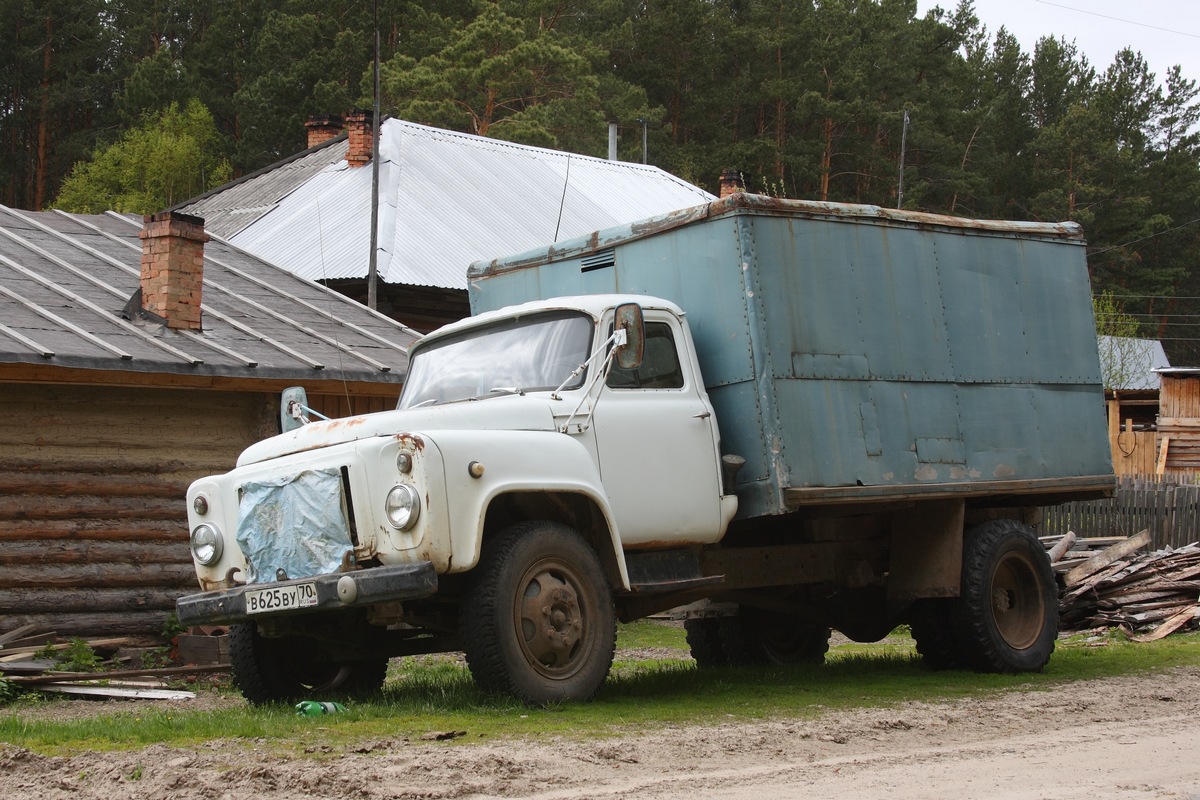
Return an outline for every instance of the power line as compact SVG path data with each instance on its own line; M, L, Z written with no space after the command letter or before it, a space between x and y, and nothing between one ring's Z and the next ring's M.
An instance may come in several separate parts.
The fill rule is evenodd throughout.
M1095 12L1043 0L1037 0L1039 3L1060 8L1078 13L1085 14L1127 24L1134 25L1159 31L1194 38L1200 39L1200 35L1124 19L1111 16Z
M1117 245L1114 245L1103 249L1092 251L1089 255L1094 256L1118 249L1182 229L1183 228L1194 224L1200 222L1200 218L1198 218L1166 230Z

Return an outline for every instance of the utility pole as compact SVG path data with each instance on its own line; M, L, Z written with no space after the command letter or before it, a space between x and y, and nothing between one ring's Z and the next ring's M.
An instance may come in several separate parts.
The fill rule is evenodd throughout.
M377 310L377 285L378 281L377 266L379 210L380 98L380 40L378 24L378 0L374 0L374 58L373 67L374 89L372 135L371 223L368 277L368 307L372 310Z
M647 156L648 152L647 139L648 120L644 118L638 118L636 121L641 125L642 137L642 163L647 165Z
M899 167L899 173L897 209L902 209L904 189L904 174L906 141L907 131L909 124L909 111L905 109L903 117L902 137Z

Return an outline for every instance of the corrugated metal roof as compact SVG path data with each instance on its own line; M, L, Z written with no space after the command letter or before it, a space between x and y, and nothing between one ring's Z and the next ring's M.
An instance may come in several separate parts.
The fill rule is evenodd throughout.
M653 166L611 161L505 142L389 119L381 125L379 273L384 282L465 290L467 268L473 261L507 255L714 200L714 196ZM366 277L368 269L371 169L346 166L344 138L180 206L180 210L205 218L209 230L229 237L236 244L299 275L317 280Z
M141 219L117 214L91 215L17 211L0 206L0 361L96 369L233 377L401 382L407 371L407 348L418 336L411 330L340 295L257 258L217 237L205 244L202 332L176 331L155 322L126 318L125 307L140 285Z
M207 232L230 239L249 225L276 208L281 200L322 170L344 160L347 149L346 136L342 136L218 188L179 206L179 211L204 218Z
M1151 339L1099 335L1098 342L1100 360L1106 381L1115 381L1122 385L1106 386L1107 389L1126 390L1152 390L1160 388L1159 373L1171 368L1161 341Z

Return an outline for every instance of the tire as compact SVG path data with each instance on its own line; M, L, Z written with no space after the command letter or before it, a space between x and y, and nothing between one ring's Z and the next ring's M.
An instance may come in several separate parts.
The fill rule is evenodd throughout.
M1058 624L1058 593L1053 571L1045 550L1030 528L1014 520L1002 519L987 522L968 531L964 543L961 596L955 606L954 631L964 662L978 671L1010 673L1040 671L1048 661L1054 649Z
M564 525L545 520L515 524L484 545L474 584L462 603L460 630L467 662L476 684L485 691L508 694L531 706L585 700L593 696L606 678L614 656L616 629L611 591L596 553L579 534Z
M807 664L821 664L828 649L830 631L828 627L801 622L789 614L743 607L734 616L695 619L685 622L688 642L699 667Z
M319 693L333 692L339 695L367 696L378 692L383 684L388 664L387 659L380 658L341 664L324 660L313 641L302 637L266 638L259 635L256 623L238 623L230 627L230 659L233 679L245 698L254 705L296 700Z
M961 652L954 629L954 613L957 599L930 598L916 600L910 613L910 627L917 651L928 668L940 671L962 667Z
M726 657L729 663L740 665L771 665L822 664L827 650L831 630L827 627L799 621L795 616L781 612L742 607L736 616L725 619L720 629Z
M831 632L829 627L800 622L789 614L766 612L759 615L758 646L766 663L776 665L787 665L800 664L817 665L822 664L828 651Z
M724 651L720 635L721 617L704 617L685 620L684 627L688 644L693 658L699 668L704 669L724 666L728 664Z

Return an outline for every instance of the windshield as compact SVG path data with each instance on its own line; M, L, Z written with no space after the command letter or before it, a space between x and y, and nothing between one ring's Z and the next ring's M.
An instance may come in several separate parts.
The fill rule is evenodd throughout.
M516 319L462 333L418 350L413 356L398 407L402 409L466 399L477 399L497 394L556 389L589 357L594 322L589 317L576 313L557 312ZM577 388L587 377L584 370L566 388Z

